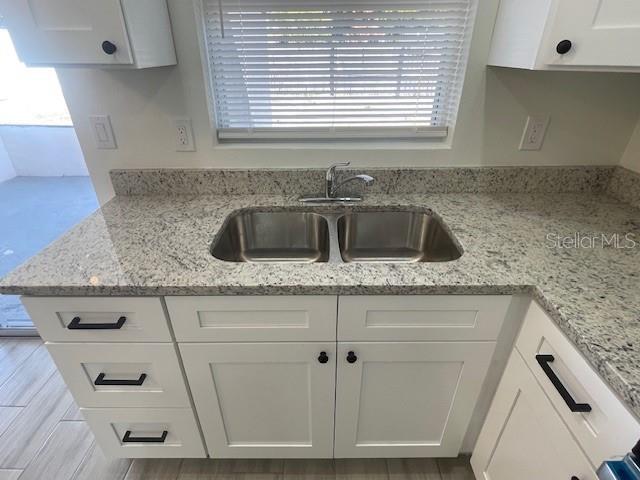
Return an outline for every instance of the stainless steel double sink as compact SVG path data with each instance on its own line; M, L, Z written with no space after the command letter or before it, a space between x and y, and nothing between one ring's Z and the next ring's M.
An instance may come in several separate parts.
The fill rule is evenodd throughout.
M430 211L378 209L326 212L295 209L280 211L270 211L257 208L239 211L230 215L212 245L211 252L218 259L231 262L272 262L276 263L355 262L444 262L458 259L462 254L462 249L457 241L439 218Z

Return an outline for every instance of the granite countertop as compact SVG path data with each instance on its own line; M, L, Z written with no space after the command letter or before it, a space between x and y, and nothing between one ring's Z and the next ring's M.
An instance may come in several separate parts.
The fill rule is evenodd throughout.
M465 250L460 260L444 263L398 264L248 264L223 262L212 257L208 250L228 214L240 208L300 206L294 197L264 195L200 196L118 196L71 231L0 281L0 293L34 295L147 295L322 294L500 294L531 293L627 405L640 418L640 210L603 195L584 194L460 194L370 195L360 206L406 206L431 209L443 218ZM554 238L579 234L619 234L624 247L626 233L638 243L635 247L556 248L549 246Z

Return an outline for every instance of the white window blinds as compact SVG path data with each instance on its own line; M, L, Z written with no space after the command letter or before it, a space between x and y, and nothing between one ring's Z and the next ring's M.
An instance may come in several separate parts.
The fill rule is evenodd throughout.
M444 137L456 114L465 66L473 12L472 0L203 0L206 47L213 106L219 139L401 138L424 137Z

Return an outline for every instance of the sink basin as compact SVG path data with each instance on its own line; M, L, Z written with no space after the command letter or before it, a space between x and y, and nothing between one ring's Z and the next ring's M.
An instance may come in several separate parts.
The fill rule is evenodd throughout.
M328 224L323 216L309 212L276 212L244 211L231 216L225 225L211 252L218 259L234 262L288 262L301 263L328 262L330 238Z
M369 262L442 262L458 259L462 254L462 250L438 217L429 212L405 210L379 210L351 211L346 213L332 209L318 213L306 210L272 211L257 208L233 213L225 223L211 250L212 255L218 259L230 262L299 263L329 262L334 263Z
M338 235L341 257L344 262L442 262L458 259L462 254L461 250L438 218L422 212L402 211L370 211L348 213L338 219Z

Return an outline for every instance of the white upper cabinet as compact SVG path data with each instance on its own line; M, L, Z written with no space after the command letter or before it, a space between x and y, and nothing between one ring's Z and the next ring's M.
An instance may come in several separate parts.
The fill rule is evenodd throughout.
M27 64L37 66L114 66L129 68L143 68L174 65L176 60L166 0L0 0L0 9L20 59Z
M632 0L502 0L496 22L489 61L489 65L540 70L569 70L640 71L640 51L636 47L640 41L640 2Z

